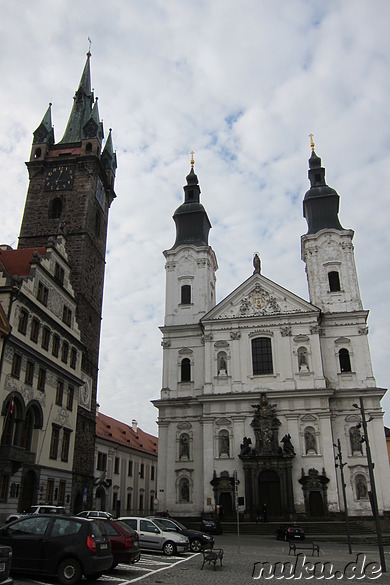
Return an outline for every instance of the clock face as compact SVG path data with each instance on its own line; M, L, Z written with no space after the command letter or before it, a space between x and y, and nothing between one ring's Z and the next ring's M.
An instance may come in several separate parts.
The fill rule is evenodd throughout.
M75 169L75 165L59 165L54 167L48 171L45 181L45 191L57 191L72 190Z

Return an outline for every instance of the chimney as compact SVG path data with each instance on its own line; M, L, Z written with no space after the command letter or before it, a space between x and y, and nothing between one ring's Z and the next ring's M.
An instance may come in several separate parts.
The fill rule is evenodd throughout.
M137 433L137 421L134 419L132 419L132 428L135 433Z

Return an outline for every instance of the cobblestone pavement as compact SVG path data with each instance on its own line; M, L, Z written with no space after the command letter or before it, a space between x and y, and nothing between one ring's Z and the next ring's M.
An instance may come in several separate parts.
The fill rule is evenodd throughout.
M124 585L140 582L144 585L201 585L205 584L220 585L244 585L260 583L274 583L286 581L299 584L316 582L375 583L390 585L390 550L385 546L385 560L389 572L382 573L380 569L378 548L372 545L352 545L352 554L348 553L347 543L319 542L320 548L319 557L302 553L299 557L289 556L289 544L266 536L225 534L217 537L215 547L224 549L223 565L215 567L206 564L201 571L202 555L189 553L174 557L165 557L158 554L143 554L140 563L128 567L122 564L115 570L95 581L88 583L99 585ZM25 585L28 580L15 578L14 585ZM312 563L317 563L315 577L312 576ZM281 572L283 562L285 567L284 578ZM42 583L42 581L31 581L27 583ZM55 583L45 579L45 583ZM292 573L285 572L292 568Z

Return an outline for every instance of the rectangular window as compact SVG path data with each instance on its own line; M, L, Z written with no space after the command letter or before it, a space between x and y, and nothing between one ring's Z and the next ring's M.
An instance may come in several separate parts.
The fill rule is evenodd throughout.
M71 349L70 358L70 366L73 370L74 369L76 368L77 360L77 352L76 348L72 347Z
M44 326L42 330L42 336L41 345L44 350L48 350L49 349L50 337L50 329L46 326Z
M191 286L189 285L183 285L181 288L181 304L191 304Z
M59 437L60 431L59 427L53 425L52 430L51 442L50 447L50 458L53 459L57 459L58 455Z
M130 460L128 462L128 476L132 476L133 474L133 462L134 461Z
M25 335L27 330L28 318L29 314L27 310L23 309L21 309L19 317L18 330L21 333Z
M21 368L22 359L20 355L15 353L13 357L13 360L11 370L11 374L13 377L20 378L20 374Z
M114 466L114 472L115 474L119 474L120 470L120 459L119 457L115 457Z
M63 436L61 452L61 460L65 462L67 462L69 457L69 451L70 443L71 431L67 429L63 429Z
M62 320L64 323L70 327L71 325L72 316L72 312L70 308L65 305L64 305L63 309L63 313Z
M38 319L34 317L32 320L31 327L31 333L30 337L31 341L35 342L36 343L38 342L38 338L39 334L40 323Z
M62 380L58 380L57 384L56 399L56 404L62 406L63 402L64 384L64 383Z
M55 265L54 277L57 282L62 285L63 285L64 279L64 270L57 262Z
M140 512L142 512L144 508L144 496L145 495L141 494L139 496L139 508Z
M140 478L144 478L144 465L145 464L141 463L140 468Z
M6 502L8 497L9 477L7 474L0 474L0 501L5 502Z
M112 505L113 510L116 510L118 499L118 492L114 492L113 496L113 500Z
M151 469L151 480L152 482L155 478L155 468L152 464Z
M96 469L100 471L106 471L107 465L107 454L100 452L98 452L97 462L97 466Z
M62 345L61 360L63 363L67 363L68 359L69 349L69 344L65 341L63 341Z
M41 391L43 391L45 390L46 378L46 371L44 368L40 368L38 374L38 380L37 389Z
M54 336L53 334L52 345L52 354L54 357L58 357L59 353L60 342L60 338L56 333Z
M127 494L126 509L130 511L131 509L132 497L132 493L130 492L128 493Z
M252 339L252 353L253 375L264 375L273 373L272 354L271 339L264 337Z
M47 480L46 495L46 503L51 505L53 504L54 488L54 479L49 479Z
M38 301L42 303L43 305L47 306L48 300L49 289L41 282L38 283L38 288L37 297Z
M73 409L74 391L74 387L70 385L68 387L67 399L67 403L66 406L67 410L72 411Z
M66 485L66 481L62 480L59 482L58 495L58 505L60 505L64 506L65 502Z
M31 385L33 384L34 370L34 362L33 362L29 360L28 359L26 367L25 382L26 384Z

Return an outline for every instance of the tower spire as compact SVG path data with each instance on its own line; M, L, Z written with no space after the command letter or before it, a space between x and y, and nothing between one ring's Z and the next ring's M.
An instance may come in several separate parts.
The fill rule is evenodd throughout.
M308 234L312 234L326 228L331 228L339 230L343 230L338 217L339 205L339 196L335 190L327 185L325 179L325 169L321 164L321 158L316 155L314 148L313 135L310 134L310 145L312 150L309 165L308 177L311 185L310 189L306 192L303 203L303 213L308 225Z
M211 224L204 208L200 201L200 189L197 175L195 174L194 167L193 151L191 151L191 168L189 173L186 178L188 184L183 187L185 195L183 204L177 208L173 216L176 226L176 240L173 249L183 244L192 244L196 246L208 246L208 236Z
M51 108L52 104L50 103L44 115L40 124L33 134L33 144L40 144L44 143L50 145L54 144L54 130L52 124Z
M90 64L91 52L88 50L86 62L81 76L79 85L74 97L74 101L65 132L63 137L59 144L69 144L78 143L85 139L97 138L100 144L103 138L103 125L98 116L97 104L94 98L93 90L91 88L91 75Z

